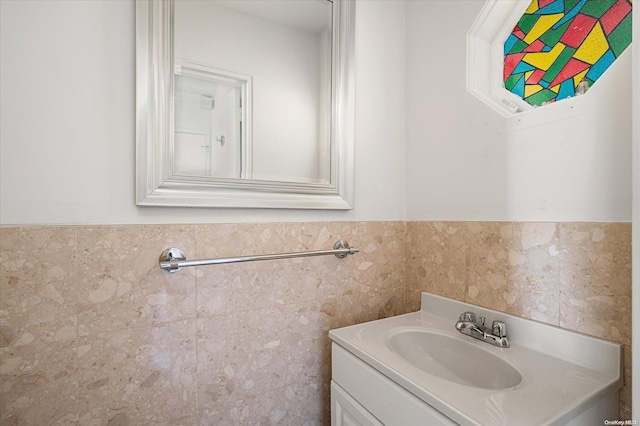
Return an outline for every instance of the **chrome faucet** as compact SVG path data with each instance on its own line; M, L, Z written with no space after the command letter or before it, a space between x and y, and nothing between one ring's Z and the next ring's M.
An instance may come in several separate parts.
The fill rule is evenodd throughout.
M494 320L491 328L485 326L486 319L483 317L479 317L479 324L476 320L476 315L472 312L463 312L460 316L455 326L456 329L461 333L502 348L508 348L510 345L506 333L506 324L502 321Z

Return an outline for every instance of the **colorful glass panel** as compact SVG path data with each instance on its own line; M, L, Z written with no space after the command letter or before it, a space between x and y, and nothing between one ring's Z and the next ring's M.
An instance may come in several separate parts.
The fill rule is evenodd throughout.
M630 44L632 35L631 22L632 0L533 0L505 42L504 51L503 81L506 89L516 94L532 105L537 106L574 96L592 85Z

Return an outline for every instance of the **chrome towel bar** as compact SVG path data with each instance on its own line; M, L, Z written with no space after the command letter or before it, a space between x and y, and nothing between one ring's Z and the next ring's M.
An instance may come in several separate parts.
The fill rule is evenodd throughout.
M317 256L330 255L332 254L339 258L343 258L348 255L357 253L360 249L352 247L344 240L339 240L334 245L333 249L327 250L309 251L262 255L257 255L197 260L187 261L184 253L181 249L175 248L170 248L163 251L160 256L159 260L159 264L162 269L172 273L178 271L183 267L198 266L232 263L267 260L271 260L291 258Z

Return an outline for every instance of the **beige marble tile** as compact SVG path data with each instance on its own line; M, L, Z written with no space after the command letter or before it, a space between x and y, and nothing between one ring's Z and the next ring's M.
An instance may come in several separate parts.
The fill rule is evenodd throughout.
M559 239L556 223L465 222L408 222L407 227L407 289L407 309L414 310L419 308L420 292L425 291L490 308L557 325L559 312Z
M586 224L564 224L561 231L562 245L561 259L562 263L560 309L560 326L627 345L631 343L631 229L630 224Z
M368 223L352 222L310 223L288 224L285 229L286 251L324 250L332 248L337 240L345 240L352 246L359 249L358 253L342 258L331 256L292 259L288 261L290 265L288 279L296 286L291 290L297 293L292 300L296 302L330 297L359 296L363 298L371 297L389 288L404 288L405 250L405 227L403 223L393 222L372 222ZM402 291L397 297L403 299Z
M624 386L620 391L620 415L619 419L627 420L628 419L633 419L632 414L632 356L631 347L625 345L624 352Z
M355 294L361 294L369 305L380 312L378 308L386 310L390 313L396 312L392 305L399 305L403 292L398 290L405 289L406 257L406 224L396 222L371 222L357 224L355 237L352 244L359 246L361 251L352 257L358 260L356 280L357 285Z
M625 345L625 385L620 394L620 419L630 419L631 383L631 355L629 349L631 341L631 225L623 223L608 224L603 223L580 223L576 224L563 224L561 228L561 263L560 326L566 328L610 340Z
M76 232L74 227L1 227L0 232L0 347L63 339L74 338L77 334Z
M625 355L630 359L631 228L629 224L578 224L475 222L322 222L273 224L158 225L0 228L0 344L1 400L2 423L47 424L185 424L325 424L329 422L330 346L328 330L419 309L421 290L430 292L603 337L625 344ZM361 251L342 260L331 256L188 268L173 275L160 270L157 264L160 251L173 245L182 248L190 259L330 248L341 237ZM625 363L625 387L621 392L621 418L629 415L631 364ZM81 335L75 344L76 323ZM58 254L49 259L49 250Z
M338 258L332 255L291 259L287 261L287 274L285 278L290 284L292 296L290 300L294 302L309 301L326 297L350 295L357 289L355 280L358 274L358 267L363 261L362 256L358 253L344 258ZM345 240L352 246L360 248L356 237L357 227L356 223L332 222L319 222L317 223L294 223L285 225L285 251L290 252L324 250L332 249L337 240ZM365 263L363 267L371 267L370 263Z
M285 393L287 410L286 415L286 425L329 425L331 416L330 397L330 381L317 379L307 382L288 386Z
M331 341L328 336L329 330L342 325L339 317L344 316L345 310L336 309L336 305L329 307L326 300L312 304L304 303L293 306L290 313L291 333L289 337L290 345L292 349L290 357L287 361L286 382L286 392L287 424L324 424L330 417L330 405L329 394L331 375ZM349 324L353 322L346 320Z
M177 424L194 421L197 410L196 335L196 320L192 319L159 326L152 326L109 332L81 337L78 346L79 368L79 386L81 402L80 424L110 424L114 423L135 425L152 424Z
M216 407L211 407L201 412L200 421L200 426L210 426L214 425L219 426L252 425L280 425L291 424L286 422L286 413L284 389L278 389L253 396L248 396L242 399L226 403Z
M286 351L286 382L287 386L305 383L309 380L328 379L330 375L329 365L330 361L330 349L331 341L328 336L329 331L337 326L337 318L338 312L327 310L327 301L317 301L310 303L301 303L287 306L286 317L288 324L288 331L283 340Z
M169 273L159 268L158 259L163 250L170 247L181 248L189 258L195 253L194 226L170 225L133 225L121 226L78 227L79 284L79 309L78 326L80 334L86 334L166 323L196 317L195 268L185 268L175 273Z
M262 308L252 312L245 311L222 316L203 317L198 319L198 352L199 404L200 410L210 410L228 403L276 389L284 388L285 361L288 349L284 343L288 333L288 325L284 307Z
M74 339L49 342L41 342L4 348L0 349L0 425L77 425L79 411L78 396L76 343Z
M197 267L197 284L198 312L200 316L220 315L283 304L287 301L290 283L282 279L283 271L287 264L280 260L261 261ZM283 224L215 224L213 225L197 225L197 244L196 257L205 259L212 258L270 254L283 252Z
M420 306L420 294L424 291L458 300L464 300L467 280L468 242L468 230L464 223L452 222L407 222L407 272L406 277L408 290L407 295L407 307L411 310L417 310Z
M509 254L513 241L513 225L508 223L494 222L485 222L483 223L474 223L467 227L468 231L466 239L469 247L468 259L468 281L466 295L466 301L470 303L501 311L507 311L510 289L509 274L510 276Z
M512 228L512 244L508 252L509 266L509 291L507 312L554 325L559 325L560 260L558 223L513 223Z

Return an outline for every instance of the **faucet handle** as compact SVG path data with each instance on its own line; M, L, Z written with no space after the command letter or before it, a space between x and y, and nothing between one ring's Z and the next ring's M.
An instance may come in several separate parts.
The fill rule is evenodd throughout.
M506 337L506 325L503 321L495 320L494 320L492 324L492 331L495 336L500 337Z
M461 321L475 322L476 320L475 314L472 312L467 311L467 312L462 313L459 318L460 322Z

